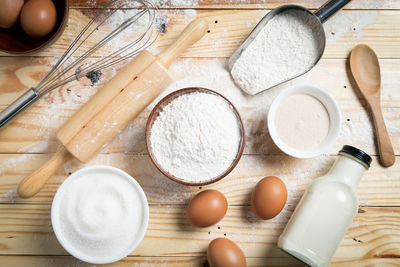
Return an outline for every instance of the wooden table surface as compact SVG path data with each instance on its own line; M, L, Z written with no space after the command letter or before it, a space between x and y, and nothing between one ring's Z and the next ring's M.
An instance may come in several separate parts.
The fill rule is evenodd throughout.
M281 252L276 245L277 240L301 195L310 182L328 170L342 145L347 144L356 146L373 155L372 167L364 175L358 189L360 209L333 259L332 266L400 266L400 0L353 0L345 9L326 22L327 45L323 58L311 72L293 81L255 97L245 97L232 82L226 68L226 60L259 20L271 9L282 4L296 3L314 10L323 4L324 0L265 0L201 0L169 1L160 0L161 13L166 17L166 33L162 34L152 48L153 52L160 51L173 41L188 22L196 16L207 18L210 23L210 32L172 65L171 72L175 81L164 93L187 86L203 86L219 91L230 99L240 111L246 128L247 142L244 155L235 170L226 178L215 184L202 187L188 187L171 182L161 175L151 163L145 150L144 139L144 126L151 107L149 107L97 156L86 165L74 160L68 163L56 173L37 196L30 199L18 199L15 194L16 185L29 173L36 169L54 153L57 143L54 132L116 72L112 69L104 71L99 83L92 87L84 81L70 83L47 95L0 132L0 266L90 266L70 256L59 244L53 233L50 220L51 203L58 186L73 172L87 165L104 164L121 168L136 178L144 189L150 204L150 221L147 233L141 245L128 257L112 266L204 266L206 247L213 238L226 236L238 243L245 253L249 266L304 266L299 262ZM342 110L343 124L339 139L328 155L306 160L299 160L286 156L275 147L268 134L266 119L269 105L279 91L290 85L306 82L318 85L333 95ZM84 10L101 7L106 1L71 0L69 24L64 34L54 45L36 55L16 57L0 53L0 109L4 109L14 99L39 81L67 46L80 22L87 20ZM382 108L396 155L396 163L390 168L381 167L376 156L376 144L365 102L355 90L355 84L349 76L348 57L351 50L357 43L366 43L374 48L380 60L382 75ZM254 185L267 174L281 177L287 185L289 193L288 203L282 213L272 220L262 221L256 219L250 210L249 195ZM221 223L202 229L191 227L185 219L185 210L189 199L198 192L207 188L218 189L226 195L229 205L227 214Z

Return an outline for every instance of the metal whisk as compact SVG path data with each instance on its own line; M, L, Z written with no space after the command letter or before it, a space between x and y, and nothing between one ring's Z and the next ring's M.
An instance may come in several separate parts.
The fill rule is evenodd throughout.
M78 79L82 77L86 77L90 79L99 75L100 70L121 62L134 56L152 44L156 39L159 33L157 29L161 18L157 9L149 2L145 0L134 0L129 2L121 0L111 0L98 12L94 16L76 37L72 42L65 52L58 60L51 70L35 88L31 88L8 107L0 113L0 128L42 96L55 89L65 84ZM111 49L107 48L103 53L108 52L106 56L102 55L102 48L113 39L117 36L132 39L125 45L118 47L118 44L111 44ZM124 12L122 8L133 8L128 11L134 11L134 14L122 18L118 17L118 12ZM110 24L117 24L111 32L107 31L102 31L102 27L110 27ZM99 56L99 59L91 60L91 63L86 60L91 56Z

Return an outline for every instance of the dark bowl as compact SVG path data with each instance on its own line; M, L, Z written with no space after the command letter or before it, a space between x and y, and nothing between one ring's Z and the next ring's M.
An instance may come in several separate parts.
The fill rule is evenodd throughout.
M20 54L31 53L36 52L43 49L47 47L56 41L60 37L64 30L66 26L68 20L69 6L68 0L52 0L56 8L57 12L57 18L56 25L51 33L44 37L38 38L34 38L27 35L23 30L19 22L19 20L12 28L6 29L0 28L0 51L2 51L11 54Z
M212 90L204 88L196 87L186 88L178 90L169 94L159 101L153 109L148 119L146 124L145 135L146 147L151 160L158 170L170 179L178 183L186 185L195 186L201 186L210 184L219 181L231 172L235 168L239 161L243 153L245 145L245 132L242 120L239 113L232 103L226 98L220 94ZM151 129L156 119L165 107L175 99L185 94L193 93L194 92L200 92L217 95L226 101L232 108L237 118L241 134L241 140L240 140L238 152L235 159L227 170L218 176L203 182L192 182L183 180L171 174L165 170L163 168L157 161L152 151L150 140L151 133Z

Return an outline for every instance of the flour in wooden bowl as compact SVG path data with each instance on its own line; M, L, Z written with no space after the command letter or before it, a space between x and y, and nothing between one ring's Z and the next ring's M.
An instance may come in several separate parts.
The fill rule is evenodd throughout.
M170 174L181 180L194 183L205 182L217 177L227 171L237 157L241 140L241 133L239 121L231 105L224 99L218 95L202 92L192 92L178 97L165 106L152 125L150 138L151 148L153 154L158 164L166 171Z

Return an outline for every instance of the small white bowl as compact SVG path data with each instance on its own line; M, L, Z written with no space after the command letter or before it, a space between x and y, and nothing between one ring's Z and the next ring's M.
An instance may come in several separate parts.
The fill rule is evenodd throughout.
M54 232L59 242L68 253L81 260L93 264L106 264L118 261L124 258L137 248L143 239L148 227L149 215L149 210L147 198L142 188L134 178L125 172L119 169L109 166L99 165L97 166L92 166L84 168L72 174L69 178L64 181L57 191L52 203L51 212L51 221ZM106 254L100 258L94 258L74 248L65 238L64 232L62 231L59 218L60 206L63 194L68 187L72 182L88 172L109 172L123 178L131 184L132 184L137 193L140 200L141 200L143 213L143 219L135 239L131 243L129 247L127 247L117 255Z
M326 92L321 88L311 85L296 85L282 91L274 100L268 113L268 127L270 135L275 144L284 152L289 155L298 158L312 158L327 152L337 139L340 131L341 123L341 113L339 108L334 99ZM318 146L309 150L301 150L291 147L281 140L277 132L275 125L276 111L285 98L295 94L307 94L316 98L324 105L329 115L330 121L330 128L327 136L323 142Z

